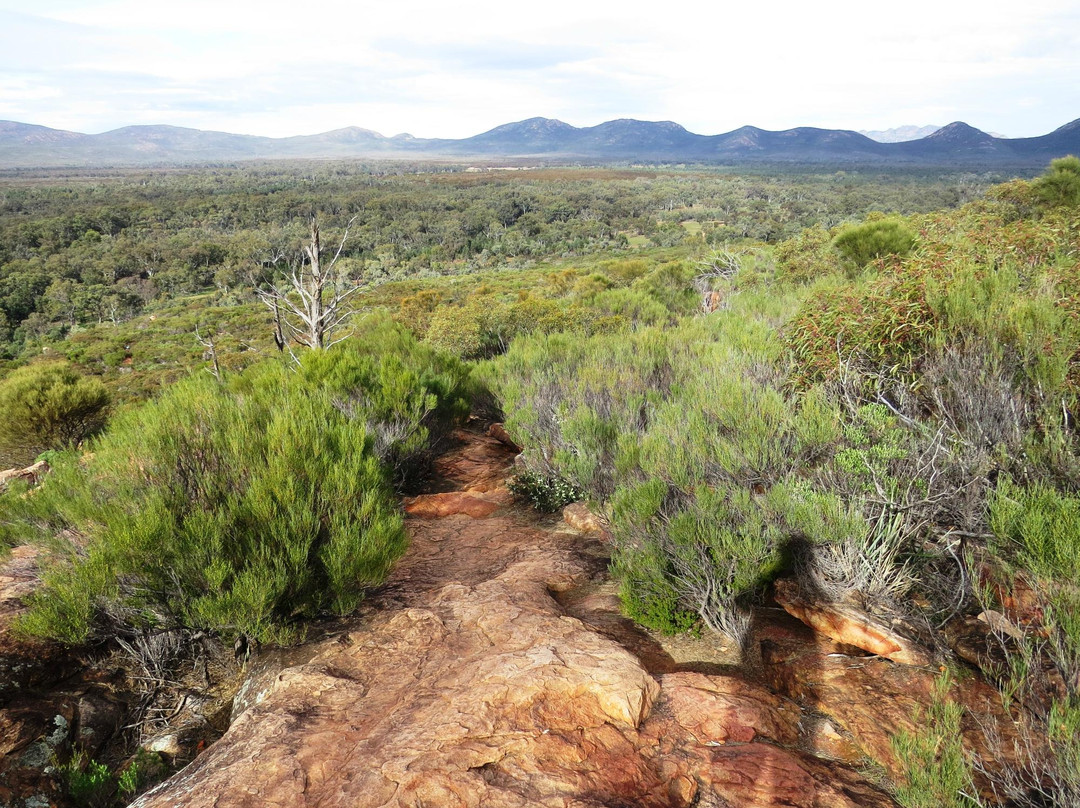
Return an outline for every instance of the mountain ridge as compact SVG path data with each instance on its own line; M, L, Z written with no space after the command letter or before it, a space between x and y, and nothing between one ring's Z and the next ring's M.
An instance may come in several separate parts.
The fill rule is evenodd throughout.
M535 117L504 124L464 139L424 138L403 133L390 137L355 125L320 133L276 138L166 125L131 125L94 135L11 121L0 121L0 168L77 167L104 165L188 164L258 159L439 158L535 159L545 161L611 161L747 163L927 165L958 164L987 167L1043 164L1050 158L1080 151L1080 119L1073 120L1044 135L1026 138L999 138L958 120L915 140L884 142L852 130L803 127L774 131L748 125L718 135L695 134L674 121L642 121L626 117L588 127L576 127L554 118Z

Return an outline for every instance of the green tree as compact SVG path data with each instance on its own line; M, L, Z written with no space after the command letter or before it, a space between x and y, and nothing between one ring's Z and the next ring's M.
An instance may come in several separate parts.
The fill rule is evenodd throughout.
M64 362L47 362L16 369L0 382L0 410L3 414L0 424L0 465L28 464L40 453L47 450L73 448L86 438L101 430L105 423L110 397L100 380L83 376Z

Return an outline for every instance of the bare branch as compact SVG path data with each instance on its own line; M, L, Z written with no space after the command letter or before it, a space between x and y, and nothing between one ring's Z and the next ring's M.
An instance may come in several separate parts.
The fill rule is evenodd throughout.
M342 254L351 228L357 217L350 219L331 259L326 264L322 260L322 245L318 219L313 216L310 222L310 241L301 247L299 255L288 261L284 271L285 281L283 286L273 285L257 290L259 298L274 313L275 341L282 352L290 341L311 348L326 348L341 340L332 337L353 312L345 304L360 288L340 289L339 278L334 268ZM281 254L274 259L275 266L284 262L285 258Z

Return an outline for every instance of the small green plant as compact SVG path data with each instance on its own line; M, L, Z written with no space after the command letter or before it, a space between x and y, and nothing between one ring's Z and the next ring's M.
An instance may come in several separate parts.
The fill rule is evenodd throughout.
M895 487L898 482L892 478L892 464L907 457L906 434L897 418L883 405L874 403L860 406L854 415L843 426L843 435L847 445L836 452L834 460L837 468L849 476L860 490L870 493L883 486L887 489Z
M967 759L962 745L961 722L963 708L949 697L953 682L952 676L946 671L936 680L930 705L914 717L919 728L916 732L902 731L892 739L893 750L899 760L904 772L903 782L897 786L895 797L904 808L979 808L983 805L973 784L971 765Z
M562 477L556 474L524 470L519 472L508 481L507 486L514 495L527 500L538 510L547 513L555 512L566 505L584 498L584 492Z
M163 762L160 755L140 748L133 759L117 776L117 784L120 794L129 800L137 794L161 779L167 772L167 768Z
M111 802L116 789L116 781L106 765L89 757L85 752L77 751L67 762L56 769L67 794L76 805L88 808L103 808Z

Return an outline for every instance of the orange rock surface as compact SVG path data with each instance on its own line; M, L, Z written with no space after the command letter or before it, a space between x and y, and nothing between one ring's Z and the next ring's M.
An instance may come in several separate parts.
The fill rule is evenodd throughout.
M341 633L292 651L248 680L229 731L189 767L135 803L140 808L263 806L339 808L380 807L592 808L602 806L676 807L703 806L842 808L892 806L892 801L845 766L818 760L797 750L800 710L796 704L730 673L678 670L654 674L627 646L566 612L557 598L597 575L598 540L549 529L529 511L507 507L484 518L458 513L439 520L410 518L411 548L385 585ZM478 435L443 463L463 488L480 478L494 484L490 461L505 462L510 454L493 439Z

